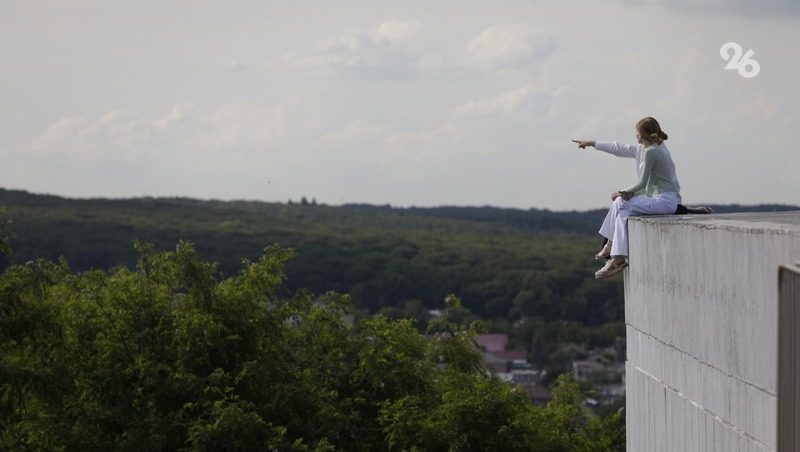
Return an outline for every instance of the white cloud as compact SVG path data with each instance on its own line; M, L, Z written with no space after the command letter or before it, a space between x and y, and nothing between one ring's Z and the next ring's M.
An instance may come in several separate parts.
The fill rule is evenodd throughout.
M407 22L395 20L391 20L381 24L377 29L375 33L378 37L390 42L401 42L405 41L417 33L420 27L418 23L414 22Z
M415 52L409 43L420 29L418 23L393 20L389 20L370 30L358 30L319 42L315 53L309 56L288 55L287 59L290 65L306 68L317 68L343 71L365 78L388 79L406 78L417 72L419 66L424 66L424 57Z
M532 28L523 24L507 24L505 25L495 25L485 29L468 43L468 50L471 64L480 68L489 69L522 69L540 64L554 51L554 41L540 28Z
M566 92L567 87L560 87L552 91L543 88L536 83L528 83L518 88L494 97L464 103L455 108L454 115L457 119L465 119L517 112L522 110L538 112L547 112L553 99Z
M385 136L393 129L390 126L381 124L372 123L363 119L355 119L350 121L343 127L329 132L314 142L316 146L333 147L348 147L352 149L373 143L382 141Z
M555 50L554 39L542 29L522 24L495 25L485 28L465 44L465 52L448 53L435 50L430 46L423 48L417 41L420 28L419 23L389 20L370 30L357 30L318 42L315 53L306 56L288 55L286 59L292 67L331 69L366 78L389 79L406 78L423 74L441 74L451 77L460 77L465 73L499 70L525 70L539 67Z
M282 138L285 132L283 112L280 108L259 105L237 104L229 104L210 111L200 114L191 119L196 122L190 126L199 133L196 137L190 140L192 146L208 152L229 151L245 148L276 145Z
M171 165L207 163L204 158L216 159L214 165L221 167L246 164L237 160L237 154L259 148L277 147L285 132L281 109L250 105L232 104L209 111L198 111L193 105L176 105L163 115L149 115L134 111L113 109L93 120L75 117L60 118L49 125L44 133L29 142L27 149L42 162L62 166L66 171L71 168L87 170L132 165L141 169L166 164Z
M107 112L94 121L76 117L64 117L53 122L42 135L32 140L29 147L36 155L48 158L56 157L74 159L87 163L113 155L118 160L132 160L151 149L148 143L163 130L164 126L170 122L169 116L150 120L132 111L116 109Z

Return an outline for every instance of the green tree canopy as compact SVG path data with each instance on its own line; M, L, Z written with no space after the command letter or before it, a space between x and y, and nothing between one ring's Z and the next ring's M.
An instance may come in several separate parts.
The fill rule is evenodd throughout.
M0 277L0 450L319 450L539 450L543 451L620 450L624 445L619 413L598 419L580 407L581 393L567 378L559 380L554 400L544 408L530 403L521 390L492 378L483 369L469 327L437 324L436 333L423 336L410 320L390 320L382 316L351 321L349 295L330 292L317 296L303 289L287 297L277 295L285 280L284 265L294 251L271 245L257 261L245 261L240 273L223 279L216 265L202 260L190 243L180 242L173 252L154 252L150 246L139 244L136 269L120 267L107 271L72 272L65 261L38 260L10 267ZM454 295L447 300L456 310L459 300Z

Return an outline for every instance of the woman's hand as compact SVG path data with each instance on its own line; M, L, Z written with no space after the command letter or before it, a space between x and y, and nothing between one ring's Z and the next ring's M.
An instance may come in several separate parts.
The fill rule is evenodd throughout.
M611 199L613 202L616 198L621 197L622 197L622 199L626 201L630 199L634 196L634 193L630 192L622 191L616 191L611 195Z
M574 139L570 141L577 143L579 148L584 150L587 146L594 147L596 141L592 140L576 140Z

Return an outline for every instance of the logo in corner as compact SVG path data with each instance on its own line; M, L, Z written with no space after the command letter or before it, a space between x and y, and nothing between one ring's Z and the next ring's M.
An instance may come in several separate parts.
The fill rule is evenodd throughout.
M754 78L760 73L760 65L758 61L752 58L754 51L750 49L743 53L743 49L741 45L736 42L730 41L722 45L720 49L720 55L722 59L728 62L724 69L729 70L737 70L740 76L747 78Z

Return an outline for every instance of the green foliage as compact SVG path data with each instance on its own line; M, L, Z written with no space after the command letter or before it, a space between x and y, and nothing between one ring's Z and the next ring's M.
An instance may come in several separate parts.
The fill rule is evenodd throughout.
M218 277L238 274L242 257L256 260L263 243L280 243L299 252L285 265L286 278L280 290L284 294L305 289L317 294L332 290L350 295L354 308L366 314L380 313L392 319L410 318L419 331L428 331L429 309L444 310L447 294L458 293L460 305L447 308L448 322L468 326L480 319L490 332L509 332L514 348L531 350L530 358L554 376L569 369L571 355L561 347L570 341L588 347L605 347L614 342L605 331L623 323L622 278L594 280L597 263L591 258L599 244L595 231L605 212L556 212L485 207L398 208L362 205L329 206L298 202L290 205L277 203L200 201L176 198L113 200L100 199L72 200L0 189L0 200L24 235L14 240L14 256L0 256L0 269L40 257L55 259L65 256L77 272L123 265L134 269L138 258L128 244L135 239L145 239L157 249L167 249L183 237L197 243L197 251L219 263L213 273Z
M542 414L549 421L549 425L554 434L553 442L557 445L554 450L568 450L574 452L613 451L625 450L624 421L621 411L614 412L606 417L595 416L580 403L583 398L579 385L566 374L561 374L551 389L553 398L544 409Z
M10 244L11 234L11 220L6 218L6 211L4 207L0 207L0 254L10 254L11 252Z
M538 408L531 404L519 389L479 374L448 370L439 375L433 383L432 392L440 394L437 398L429 394L413 394L386 404L381 414L381 420L387 431L387 439L392 450L430 450L479 451L494 450L513 451L532 450L532 446L540 442L539 436L546 436L547 425L541 417L537 417Z
M14 241L15 255L7 263L18 264L40 257L56 259L63 254L76 270L102 269L123 265L133 268L137 257L127 244L136 239L145 240L164 250L183 238L197 243L198 251L220 263L219 270L224 276L237 273L242 257L256 259L263 243L280 243L299 252L286 267L286 288L292 290L308 289L318 294L330 290L351 295L354 306L373 314L388 309L404 310L406 302L417 299L425 309L442 309L446 294L459 293L465 309L483 319L515 319L538 316L549 321L567 319L594 326L623 318L620 279L597 281L592 277L597 265L591 258L600 242L594 231L602 219L603 212L555 212L484 207L466 208L447 207L398 209L380 206L333 206L297 203L292 205L273 203L198 201L186 199L72 200L0 189L0 202L26 234Z
M422 335L411 321L376 317L350 323L351 297L331 291L317 297L305 289L284 295L285 263L296 253L275 244L233 276L223 277L217 265L203 261L189 242L180 242L172 252L155 252L151 246L139 243L136 268L118 267L109 271L73 272L64 261L37 260L8 268L0 277L0 450L292 450L296 451L369 450L620 450L622 432L618 414L597 419L580 407L581 397L569 380L560 380L553 403L544 408L532 404L519 389L491 378L480 367L480 357L472 338L476 328L443 322L430 336ZM448 309L458 311L458 297L451 296Z
M306 289L318 294L331 290L350 295L354 309L367 314L381 313L392 319L409 318L420 332L429 331L429 309L444 310L447 294L458 293L460 305L447 309L447 322L468 327L480 319L485 326L480 331L509 332L513 348L529 350L529 359L547 370L548 379L569 370L577 349L612 346L615 336L624 335L622 279L594 280L595 263L591 258L599 244L593 231L602 219L603 211L575 212L455 207L398 209L387 206L344 205L339 207L297 203L290 205L275 203L198 201L188 199L72 200L0 189L0 204L6 205L17 229L27 232L14 240L14 256L0 255L0 269L41 257L56 259L63 255L77 272L123 265L135 269L139 258L128 244L134 239L146 239L156 249L165 249L184 237L196 242L198 252L220 263L211 272L218 278L239 273L242 257L258 260L262 243L278 243L299 251L285 266L286 279L279 290L283 295Z
M436 376L432 390L438 395L433 397L429 394L413 394L386 404L381 414L381 421L387 432L390 450L507 451L561 451L568 452L620 451L625 449L624 422L620 411L604 417L598 417L582 406L583 395L577 384L566 375L561 375L553 388L553 400L544 407L534 405L528 401L521 389L477 373L460 372L449 369Z

